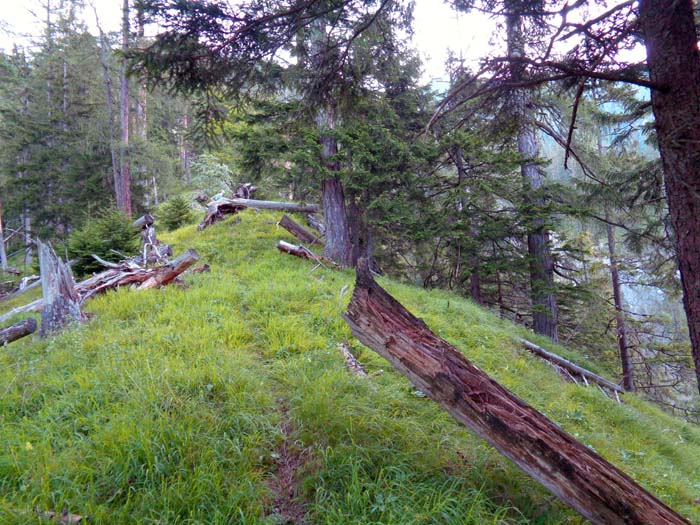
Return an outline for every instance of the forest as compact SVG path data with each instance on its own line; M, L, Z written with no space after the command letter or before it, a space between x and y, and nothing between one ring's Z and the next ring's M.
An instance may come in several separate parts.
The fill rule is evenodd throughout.
M335 302L351 300L344 317L354 335L409 377L419 396L429 396L460 421L443 392L409 365L410 359L374 348L373 337L403 341L364 316L384 309L383 321L396 314L409 333L423 325L373 281L430 290L484 309L494 318L483 323L515 322L526 347L547 357L547 348L570 348L592 373L563 372L576 384L610 377L597 385L605 399L629 395L651 403L665 416L694 427L700 420L700 7L691 0L630 0L623 2L536 0L444 0L454 14L487 16L494 26L489 52L475 63L451 51L441 83L426 80L421 55L414 42L414 2L407 0L245 0L239 1L121 0L120 31L106 31L98 7L81 0L43 0L39 11L43 33L0 52L0 297L1 329L13 315L33 311L12 309L35 298L30 291L49 282L43 261L50 251L69 264L80 303L114 286L151 288L180 283L181 271L200 278L223 259L211 246L233 251L212 233L222 220L234 234L249 227L258 231L270 208L292 215L274 219L274 229L290 231L296 244L280 241L276 248L312 260L315 272L358 271L354 295L345 285ZM511 445L495 438L485 429L486 440L594 524L618 522L564 496L523 465ZM306 523L293 508L281 508L281 521L244 521L240 523ZM567 518L540 521L536 509L528 508L521 523L565 523ZM557 350L555 368L577 367L566 350ZM671 523L648 516L618 523ZM277 277L250 270L248 277L275 281ZM255 241L243 236L240 245L257 252ZM427 355L449 339L425 345ZM365 523L404 523L386 517ZM421 301L410 295L413 312Z

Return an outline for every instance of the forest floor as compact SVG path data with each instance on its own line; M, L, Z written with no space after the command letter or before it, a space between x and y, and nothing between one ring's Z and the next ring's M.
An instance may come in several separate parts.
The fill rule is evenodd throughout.
M246 212L198 233L192 225L162 237L179 253L193 247L211 267L211 273L185 275L186 286L140 292L123 289L87 302L91 320L51 339L28 338L0 349L0 524L38 523L40 511L64 511L89 517L90 523L245 524L572 524L584 522L484 442L473 435L415 389L385 361L353 339L341 316L352 292L353 272L327 269L276 251L275 242L290 236L276 225L279 214ZM621 405L598 390L566 382L553 368L520 348L515 339L524 336L594 371L607 373L575 353L555 346L451 293L421 289L382 278L379 282L438 334L463 351L475 364L694 522L700 522L700 429L671 416L631 394ZM363 379L348 373L337 345L346 341L371 376ZM2 312L32 299L30 294L0 305Z

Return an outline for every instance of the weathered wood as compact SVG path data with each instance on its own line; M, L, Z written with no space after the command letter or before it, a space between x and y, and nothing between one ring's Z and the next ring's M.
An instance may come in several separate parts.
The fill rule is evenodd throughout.
M189 249L171 262L156 269L152 275L142 282L138 289L143 290L148 289L167 284L173 280L193 264L201 258L195 250Z
M0 297L0 302L8 301L17 297L29 291L37 288L41 286L41 281L40 279L12 293L2 297Z
M280 225L301 241L308 244L315 244L319 239L314 235L285 214L284 214L279 222Z
M518 339L520 344L531 352L544 359L564 369L569 373L583 377L592 382L606 388L619 393L624 393L624 389L618 385L600 376L537 345L525 339Z
M431 332L425 323L414 316L372 280L366 259L361 259L358 264L357 283L345 317L353 333L358 339L388 360L398 370L409 378L415 387L437 402L455 418L487 441L537 481L592 522L603 525L691 525L688 521L644 489L631 478L561 429L536 410L507 390L470 362L455 348Z
M317 206L290 202L267 201L238 198L231 199L222 197L208 204L207 211L204 218L198 227L200 231L210 225L223 219L225 215L234 214L246 208L253 208L295 212L317 212Z
M33 318L28 318L0 330L0 346L4 346L18 339L35 332L37 328L37 321Z
M315 229L323 236L326 232L326 228L325 224L316 217L312 212L306 215L308 225Z
M76 291L72 273L68 264L64 263L58 258L50 244L37 241L41 277L43 301L40 332L41 337L61 331L68 323L82 321L84 317L80 307L80 299Z
M304 247L291 244L281 240L279 240L276 246L279 250L285 253L317 262L338 269L339 265L333 261L317 255Z
M347 370L354 375L361 377L367 377L367 374L363 366L356 358L352 353L347 343L340 343L338 346L345 360Z
M9 320L16 315L21 313L36 312L40 311L43 306L43 299L40 298L30 303L15 308L9 311L4 314L0 315L0 324L5 322Z
M154 216L149 213L147 213L137 219L133 223L133 227L139 229L149 226L153 225L155 221Z

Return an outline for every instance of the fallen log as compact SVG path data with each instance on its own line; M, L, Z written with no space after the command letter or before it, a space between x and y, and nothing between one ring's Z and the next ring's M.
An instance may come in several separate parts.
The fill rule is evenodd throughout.
M280 225L301 241L308 244L314 244L319 240L316 236L297 223L287 215L285 213L279 222Z
M37 321L33 318L28 318L0 330L0 346L4 346L16 340L35 332L37 328Z
M37 288L41 286L41 279L40 279L24 287L19 289L12 293L2 297L0 297L0 302L8 301L17 297L29 291Z
M40 335L44 337L61 331L65 326L73 322L79 322L85 319L80 306L80 299L75 287L75 282L69 265L60 260L49 243L43 243L37 239L37 244L41 278L43 302L41 317Z
M133 223L133 227L139 229L153 225L155 221L154 216L149 213L147 213L137 219Z
M75 285L75 289L82 303L91 297L110 289L134 284L138 284L140 289L145 289L167 284L187 269L190 265L199 260L199 256L195 250L189 250L168 264L154 268L145 268L138 266L131 261L127 261L123 263L109 263L109 268L103 272L94 275ZM40 298L28 304L16 308L0 316L0 324L18 314L39 311L43 308L44 300ZM141 286L152 277L152 282L146 287Z
M579 366L574 363L563 358L525 339L518 340L522 346L539 357L564 369L570 374L582 377L589 381L618 393L624 393L624 389L618 385L584 368Z
M323 265L327 265L335 268L339 268L339 265L335 262L315 254L303 246L299 245L299 246L288 243L281 240L276 245L277 249L284 253L311 260Z
M602 525L691 525L688 521L643 488L631 478L561 429L536 410L507 390L470 362L454 347L434 334L423 321L415 317L373 280L365 258L358 262L356 287L344 318L357 338L389 361L395 368L408 377L415 387L438 403L456 419L468 427L567 504L594 523Z
M197 228L201 231L208 226L223 219L225 215L234 214L246 208L253 208L275 210L279 211L308 212L312 213L317 211L317 206L313 205L308 205L291 202L266 201L240 198L233 198L231 199L222 197L209 203L204 218Z

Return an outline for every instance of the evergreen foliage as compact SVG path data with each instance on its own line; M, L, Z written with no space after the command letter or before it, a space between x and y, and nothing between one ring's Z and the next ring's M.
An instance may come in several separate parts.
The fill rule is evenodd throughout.
M156 217L161 224L169 231L176 229L193 221L194 215L188 199L183 195L178 195L170 198L159 207Z
M72 232L67 241L67 246L69 258L74 260L72 268L76 275L85 275L105 269L91 256L94 254L106 260L120 260L127 256L137 254L139 247L139 235L137 230L133 227L131 219L122 212L114 209L108 209L96 213L93 217L88 217L82 227Z

